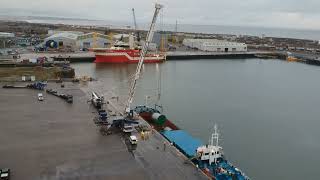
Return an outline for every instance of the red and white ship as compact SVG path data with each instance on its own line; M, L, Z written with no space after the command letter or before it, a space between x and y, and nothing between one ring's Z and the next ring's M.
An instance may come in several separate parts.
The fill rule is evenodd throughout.
M140 58L140 51L142 50L136 49L131 49L128 47L130 46L120 45L109 48L97 48L93 49L96 58L94 62L97 63L138 63ZM160 54L157 53L153 54L149 54L145 55L144 63L160 63L164 61L165 61L166 57L164 54Z

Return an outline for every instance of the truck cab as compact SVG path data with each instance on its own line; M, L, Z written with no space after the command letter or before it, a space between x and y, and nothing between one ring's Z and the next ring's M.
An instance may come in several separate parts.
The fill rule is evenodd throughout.
M129 140L132 145L136 145L138 141L137 137L133 135L129 137Z
M44 99L43 94L42 93L38 93L38 99L39 101L43 101Z
M103 97L98 95L96 92L92 92L92 96L91 100L93 104L96 108L101 109L103 104L104 104L104 99Z

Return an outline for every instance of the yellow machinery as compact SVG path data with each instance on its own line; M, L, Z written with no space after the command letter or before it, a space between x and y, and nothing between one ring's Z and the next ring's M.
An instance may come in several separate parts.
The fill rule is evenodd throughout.
M98 48L97 41L98 33L97 32L93 32L93 43L92 48Z
M287 61L291 62L295 62L298 61L298 57L297 59L291 52L287 52Z

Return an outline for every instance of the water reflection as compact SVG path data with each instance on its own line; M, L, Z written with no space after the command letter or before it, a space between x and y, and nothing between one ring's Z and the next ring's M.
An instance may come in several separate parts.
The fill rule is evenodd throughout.
M288 63L278 60L267 60L252 59L248 60L207 60L185 61L171 61L160 64L144 64L143 77L138 84L135 101L136 104L143 104L146 96L156 96L158 89L158 80L161 73L161 90L162 94L161 103L164 107L165 114L180 127L207 143L213 121L218 123L222 134L222 144L229 159L253 179L265 180L274 179L290 180L295 179L317 179L318 165L320 161L320 156L316 155L320 152L320 133L318 129L320 125L319 116L320 98L319 94L320 90L319 67L296 63ZM74 64L76 74L93 76L98 78L104 84L105 90L114 88L116 93L125 97L128 93L128 81L135 71L136 64L90 64Z

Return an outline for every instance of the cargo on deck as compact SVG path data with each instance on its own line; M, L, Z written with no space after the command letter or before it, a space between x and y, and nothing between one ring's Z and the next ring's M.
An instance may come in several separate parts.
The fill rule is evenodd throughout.
M194 138L185 131L181 130L177 130L173 131L165 131L161 132L163 135L165 137L172 143L182 152L189 158L193 157L196 155L196 151L198 147L202 146L204 144L198 139Z

